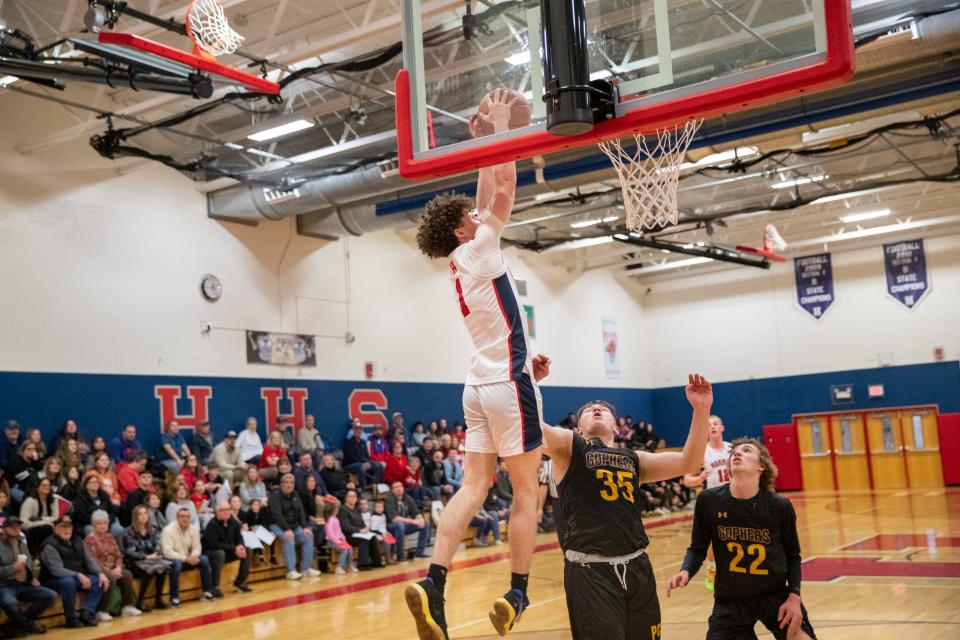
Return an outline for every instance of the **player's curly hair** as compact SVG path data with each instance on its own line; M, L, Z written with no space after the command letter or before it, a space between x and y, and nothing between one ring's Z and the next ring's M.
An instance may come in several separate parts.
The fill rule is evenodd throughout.
M429 258L445 258L460 244L454 232L461 225L464 213L475 207L473 200L464 194L452 193L445 193L435 197L427 203L425 212L421 218L416 237L417 245L420 251Z
M745 444L749 444L756 448L758 452L759 462L763 469L759 480L760 488L772 492L775 490L775 481L778 474L778 469L765 445L761 441L756 438L748 437L739 437L732 441L730 449L731 457L734 450L739 446Z

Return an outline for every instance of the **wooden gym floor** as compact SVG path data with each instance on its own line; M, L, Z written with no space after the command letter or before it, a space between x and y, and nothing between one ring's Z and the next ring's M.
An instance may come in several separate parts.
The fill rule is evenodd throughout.
M796 508L804 559L804 601L820 639L951 640L960 636L960 489L789 494ZM282 580L254 585L256 592L242 596L225 589L226 599L214 603L188 602L180 610L150 613L138 619L120 619L86 630L52 629L46 637L55 640L174 638L178 639L293 638L297 637L392 640L415 640L415 631L401 595L405 582L425 573L426 559L367 573L289 582ZM667 600L665 582L677 569L689 539L690 510L647 520L651 558L657 574L663 617L663 638L681 640L703 638L713 599L699 578ZM459 552L447 586L447 613L452 638L496 638L485 615L491 602L504 591L510 577L506 546ZM550 640L570 637L562 584L562 560L554 534L541 534L529 584L533 604L512 636L520 640ZM759 637L772 637L758 626Z

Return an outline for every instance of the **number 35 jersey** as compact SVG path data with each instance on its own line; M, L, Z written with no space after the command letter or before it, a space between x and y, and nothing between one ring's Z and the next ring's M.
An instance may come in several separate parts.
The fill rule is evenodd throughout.
M702 491L696 502L691 544L688 549L682 567L692 578L704 559L708 545L712 544L716 562L715 596L722 599L740 599L771 592L782 593L787 590L800 594L801 567L800 548L797 534L795 512L790 500L762 488L753 498L742 500L731 496L729 484Z
M643 503L638 499L640 470L638 454L633 450L608 447L596 439L588 441L574 432L570 466L557 488L559 499L558 537L562 549L610 557L628 555L649 544L641 519Z

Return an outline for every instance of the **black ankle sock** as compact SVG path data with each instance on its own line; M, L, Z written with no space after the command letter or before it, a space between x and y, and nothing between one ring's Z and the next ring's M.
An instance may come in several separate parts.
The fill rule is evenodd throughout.
M432 580L439 591L443 594L445 587L445 582L448 570L447 568L437 564L430 564L428 571L427 577Z
M511 589L516 589L526 594L527 590L529 574L523 574L512 572L511 575Z

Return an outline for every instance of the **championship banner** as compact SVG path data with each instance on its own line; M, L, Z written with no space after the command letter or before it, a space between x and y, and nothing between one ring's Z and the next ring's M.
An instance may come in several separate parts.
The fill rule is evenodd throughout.
M602 316L602 329L605 371L607 378L620 378L620 365L618 337L617 331L616 318L609 316Z
M247 362L251 364L269 364L289 366L316 366L316 356L315 339L313 335L261 332L246 330L246 339Z
M822 318L834 301L834 285L833 280L831 254L823 253L794 259L798 306L817 320Z
M923 239L883 245L887 292L889 296L907 308L911 310L915 307L931 288L927 271Z

